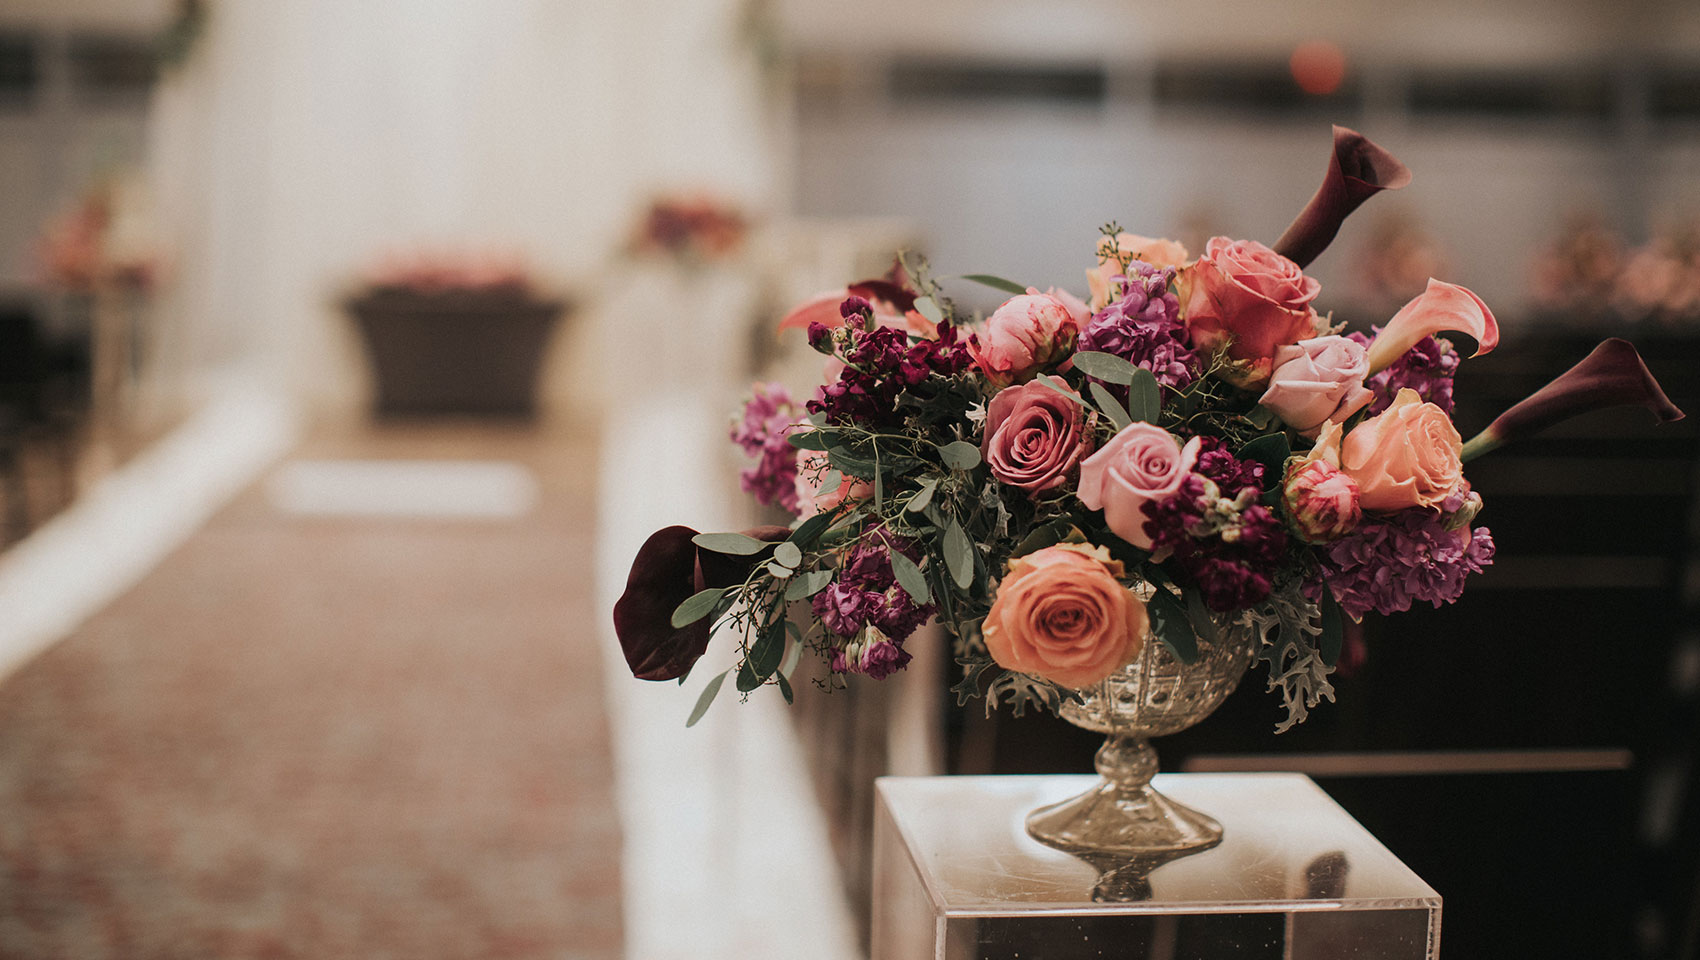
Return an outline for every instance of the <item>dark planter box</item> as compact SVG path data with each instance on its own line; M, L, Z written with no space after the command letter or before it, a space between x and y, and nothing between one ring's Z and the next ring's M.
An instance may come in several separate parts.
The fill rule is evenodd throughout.
M517 291L462 291L423 293L400 290L377 290L346 303L360 331L375 379L375 413L385 418L448 415L529 418L535 414L538 373L551 335L566 306L562 302L538 301Z

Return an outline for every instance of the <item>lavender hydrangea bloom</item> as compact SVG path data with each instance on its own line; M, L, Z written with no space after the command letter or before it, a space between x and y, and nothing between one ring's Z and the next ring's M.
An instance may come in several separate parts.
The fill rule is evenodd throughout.
M740 421L734 424L729 437L748 455L758 457L757 463L739 472L741 490L751 494L763 505L776 504L793 513L799 510L796 482L797 464L795 449L786 440L788 429L802 417L801 410L783 386L777 383L757 384L751 398L746 404Z
M1418 507L1379 517L1366 516L1355 532L1327 546L1319 557L1323 578L1345 612L1355 620L1372 610L1385 615L1406 611L1417 601L1426 601L1437 607L1454 601L1462 594L1467 574L1479 572L1491 563L1496 547L1486 527L1446 529L1448 520L1466 505L1466 494L1456 493L1437 511Z
M1450 416L1454 408L1454 378L1462 358L1449 340L1430 335L1425 337L1388 367L1368 379L1364 385L1375 395L1368 409L1369 416L1379 414L1389 407L1401 388L1414 389L1424 401L1434 403ZM1374 338L1371 334L1351 333L1349 337L1367 348Z
M1180 321L1178 297L1169 289L1175 273L1173 268L1158 269L1139 260L1129 263L1129 275L1116 280L1119 295L1116 300L1093 316L1077 340L1077 350L1114 354L1152 372L1160 384L1175 390L1184 389L1197 378L1197 360L1186 340L1185 325ZM1113 392L1125 395L1126 388L1114 388Z

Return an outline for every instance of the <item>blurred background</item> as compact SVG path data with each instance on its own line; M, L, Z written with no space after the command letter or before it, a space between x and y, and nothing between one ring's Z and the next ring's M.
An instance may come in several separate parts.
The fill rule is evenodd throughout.
M607 620L636 544L666 523L735 530L759 516L734 482L741 461L725 434L752 377L810 389L817 358L773 324L798 299L885 271L899 247L923 251L941 276L984 272L1082 292L1101 223L1200 247L1213 234L1272 241L1316 188L1335 122L1362 131L1411 167L1414 183L1367 204L1314 267L1324 308L1359 329L1383 321L1435 276L1473 288L1496 312L1506 342L1459 373L1457 421L1466 436L1611 335L1631 337L1679 406L1700 407L1700 6L1678 0L1421 4L895 0L412 0L0 0L0 702L0 956L855 956L866 949L872 778L880 774L1086 772L1095 740L1063 724L956 707L947 656L919 657L902 678L784 707L764 692L680 731L699 688L631 681ZM1305 770L1446 898L1444 956L1693 957L1699 955L1700 585L1695 428L1606 413L1471 466L1501 553L1457 606L1369 624L1336 684L1342 700L1276 737L1277 703L1253 679L1209 722L1160 746L1166 770ZM995 292L946 281L961 304L989 310Z

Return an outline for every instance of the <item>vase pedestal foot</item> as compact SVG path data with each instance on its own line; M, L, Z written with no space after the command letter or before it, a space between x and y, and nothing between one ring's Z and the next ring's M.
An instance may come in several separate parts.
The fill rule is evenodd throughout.
M1094 862L1138 861L1152 868L1173 859L1214 847L1222 841L1223 827L1210 817L1163 796L1149 785L1158 768L1155 751L1145 738L1111 735L1097 753L1095 766L1104 780L1081 795L1036 809L1026 817L1027 833L1039 842Z

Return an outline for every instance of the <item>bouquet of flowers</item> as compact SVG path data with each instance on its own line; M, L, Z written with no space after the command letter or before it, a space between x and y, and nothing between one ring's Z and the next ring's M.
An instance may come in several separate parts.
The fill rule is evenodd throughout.
M1410 174L1393 156L1353 131L1336 127L1327 175L1318 193L1275 245L1215 236L1196 257L1176 243L1105 228L1087 277L1087 299L982 275L963 277L1011 294L983 321L957 308L921 262L901 259L891 275L828 294L797 308L780 327L805 329L809 344L829 359L826 383L801 404L776 385L759 385L731 437L757 460L741 477L745 490L796 515L791 525L706 535L680 525L657 531L640 550L613 616L629 666L640 679L681 679L706 649L713 627L736 636L739 663L707 684L690 722L700 716L730 673L743 694L773 684L789 702L792 672L805 652L825 660L829 686L856 673L879 679L905 667L914 631L934 618L948 630L962 674L959 697L1054 709L1126 664L1151 637L1185 664L1224 622L1252 628L1290 726L1333 692L1328 679L1341 644L1342 619L1454 601L1495 550L1462 465L1475 456L1587 409L1642 404L1667 421L1681 417L1628 343L1614 339L1465 443L1451 419L1453 375L1464 355L1441 332L1466 333L1484 354L1499 342L1494 314L1471 290L1437 280L1369 335L1348 333L1314 308L1320 284L1304 272L1350 212L1379 190L1405 185Z
M730 203L708 195L679 195L656 198L645 212L633 233L628 249L633 255L666 255L683 262L700 263L725 259L737 253L742 248L749 226L746 217Z

